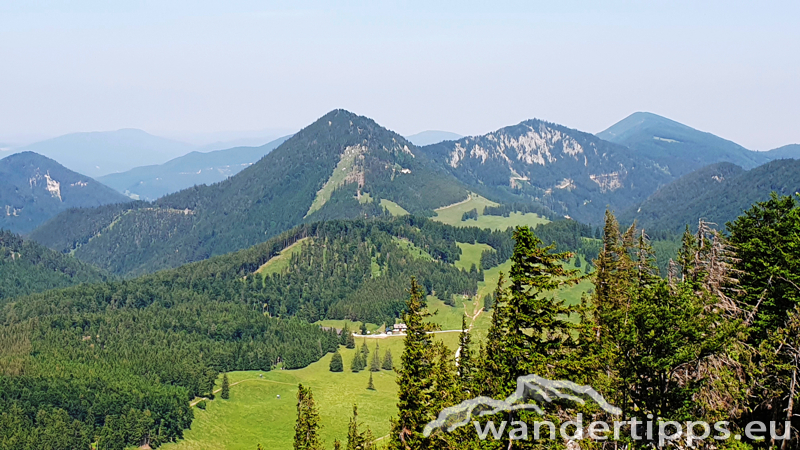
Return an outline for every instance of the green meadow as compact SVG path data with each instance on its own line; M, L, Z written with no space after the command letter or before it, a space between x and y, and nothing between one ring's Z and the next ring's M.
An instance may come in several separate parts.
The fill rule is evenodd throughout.
M534 229L537 225L548 223L549 220L532 213L523 214L519 213L513 213L508 217L484 215L484 210L486 206L498 206L498 204L479 195L472 193L467 200L435 210L436 214L432 219L452 226L467 227L471 226L499 230L504 230L510 227L521 226L528 226ZM479 216L477 220L472 220L461 221L463 214L473 209L477 210Z

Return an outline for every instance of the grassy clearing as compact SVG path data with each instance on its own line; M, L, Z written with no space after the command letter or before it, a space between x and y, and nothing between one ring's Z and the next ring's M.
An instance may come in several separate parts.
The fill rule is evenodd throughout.
M404 248L415 258L420 259L420 258L428 261L432 261L433 257L426 251L420 248L415 245L409 240L395 237L392 237L393 241L397 244Z
M265 277L271 274L280 272L288 268L292 255L299 252L302 248L303 244L311 238L303 238L286 248L278 255L274 257L261 266L255 273L259 273Z
M451 307L447 305L441 300L429 295L427 299L429 311L434 314L428 321L438 324L442 330L461 330L462 316L467 315L467 327L472 323L471 319L482 305L482 303L477 302L475 298L461 296L457 296L456 301L456 307Z
M369 193L362 193L358 199L359 203L362 204L371 203L374 201Z
M346 323L350 331L356 332L360 332L361 322L355 322L348 320L321 320L314 323L323 327L335 328L340 330L344 328ZM371 323L366 323L367 330L372 334L379 333L385 331L385 324L381 324L379 325Z
M523 226L527 226L533 229L538 225L549 223L549 220L532 213L525 214L514 212L509 217L485 215L480 215L477 220L469 220L460 222L459 226L475 226L481 228L487 228L495 230L504 230L510 227Z
M491 246L479 243L473 244L459 242L458 245L462 252L459 260L454 264L458 269L469 270L472 264L476 264L476 267L480 267L480 260L482 252L486 250L491 250Z
M395 372L381 371L373 374L376 391L366 390L370 372L351 373L348 369L356 351L340 347L344 361L346 372L335 373L329 372L330 354L304 369L266 372L234 372L229 374L231 385L231 398L227 400L218 399L208 402L206 411L195 408L195 418L191 430L186 431L184 440L163 446L163 450L254 450L259 442L265 449L291 449L296 411L295 397L298 382L311 387L320 410L322 426L321 435L326 448L333 448L333 439L345 440L353 403L358 404L360 420L371 428L376 437L388 435L391 417L397 414ZM379 354L383 357L385 350L390 348L396 365L402 353L402 337L389 337L381 339L366 339L371 358L377 343L380 347ZM435 336L453 350L457 347L458 333L443 333ZM357 348L361 346L365 339L357 339Z
M463 214L473 209L477 209L479 215L482 215L486 206L498 206L498 204L487 199L479 195L471 193L466 201L443 207L435 210L436 214L433 219L449 225L458 226L463 226L467 222L462 222L461 219Z
M356 159L360 153L360 147L347 148L341 156L341 158L330 177L318 192L313 202L306 215L307 216L323 207L326 202L330 199L335 189L345 183L347 176L353 169Z
M472 226L497 230L504 230L510 227L521 226L526 225L533 228L540 224L544 224L549 222L549 220L532 213L523 214L519 213L513 213L508 217L483 215L486 206L497 206L498 204L487 199L479 195L472 193L466 201L438 209L435 211L437 215L432 219L446 224L459 227L465 227ZM464 213L472 210L476 209L479 216L477 220L472 220L462 221L461 219Z
M396 203L386 199L380 199L380 205L387 209L392 216L401 216L410 214L406 210Z

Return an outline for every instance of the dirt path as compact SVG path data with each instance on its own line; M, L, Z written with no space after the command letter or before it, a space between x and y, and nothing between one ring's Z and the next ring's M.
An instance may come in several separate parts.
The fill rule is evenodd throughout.
M464 200L456 203L438 208L433 211L439 211L454 207L468 202L473 199L473 194L469 192L467 199Z

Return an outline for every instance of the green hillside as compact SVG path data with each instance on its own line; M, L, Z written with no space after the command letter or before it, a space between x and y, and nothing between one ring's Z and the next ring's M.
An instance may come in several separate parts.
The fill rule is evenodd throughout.
M64 252L74 251L75 256L117 274L129 276L177 266L254 245L302 223L343 218L373 217L387 214L380 201L387 199L412 214L432 214L433 209L467 198L467 192L455 178L432 164L408 141L371 120L342 110L336 110L324 116L289 139L258 162L225 181L210 186L200 185L162 198L152 203L133 203L124 208L101 208L70 211L36 230L30 237L54 249Z
M646 201L621 215L620 219L625 223L631 223L635 218L639 226L652 230L666 230L680 232L687 224L695 226L700 218L722 226L739 216L754 203L767 200L773 191L781 195L792 195L800 191L800 161L791 159L776 160L747 171L727 163L718 164L704 168L685 176L660 190Z
M25 241L20 237L7 231L0 231L0 300L26 295L51 289L61 288L83 283L90 283L104 281L109 278L103 272L72 257L60 254L31 241Z

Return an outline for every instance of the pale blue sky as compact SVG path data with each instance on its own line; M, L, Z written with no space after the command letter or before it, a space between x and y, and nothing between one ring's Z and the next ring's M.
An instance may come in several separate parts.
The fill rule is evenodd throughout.
M599 131L635 111L651 111L760 150L800 141L800 1L616 1L606 2L548 1L264 2L144 1L0 1L0 140L27 135L47 135L135 127L158 134L302 127L332 109L341 107L368 116L405 135L433 128L473 135L535 117L591 132Z

